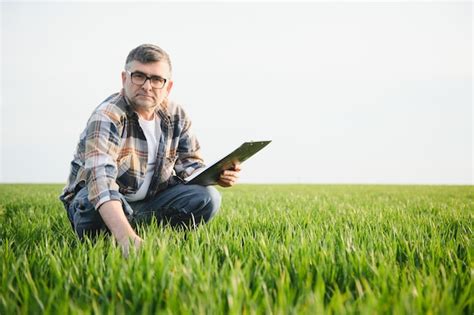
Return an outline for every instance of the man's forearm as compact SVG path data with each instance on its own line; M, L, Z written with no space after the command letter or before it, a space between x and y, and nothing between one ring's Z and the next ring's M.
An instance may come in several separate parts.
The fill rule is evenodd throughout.
M119 243L128 242L130 238L138 237L128 221L123 211L121 202L116 200L110 200L101 205L99 209L99 212L104 222Z

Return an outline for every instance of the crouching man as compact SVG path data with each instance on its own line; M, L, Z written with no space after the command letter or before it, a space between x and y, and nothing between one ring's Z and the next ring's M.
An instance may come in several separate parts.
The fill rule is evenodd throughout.
M133 225L139 222L148 224L154 218L159 222L164 222L176 226L194 227L213 218L219 209L221 201L220 193L212 186L183 185L178 178L185 178L204 166L198 142L191 129L191 121L181 106L167 99L174 84L171 77L172 67L168 54L158 46L146 44L133 49L126 58L125 69L121 72L122 90L110 96L95 109L90 117L77 145L67 184L60 197L64 204L73 229L81 240L85 235L94 236L103 231L112 233L126 256L132 246L139 248L143 240L134 231ZM223 187L234 186L241 167L237 165L234 170L223 171L218 184Z

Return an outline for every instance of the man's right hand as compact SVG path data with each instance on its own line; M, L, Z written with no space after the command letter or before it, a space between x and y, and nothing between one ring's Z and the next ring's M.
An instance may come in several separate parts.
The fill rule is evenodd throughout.
M121 202L117 200L111 200L102 204L99 208L99 212L104 222L111 232L115 238L117 242L121 248L124 257L128 257L129 254L132 250L140 248L143 241L135 232L128 221L123 211Z
M130 252L137 250L142 246L143 240L142 238L141 238L137 235L134 236L125 238L121 240L117 240L118 243L122 251L123 256L126 258L129 256Z

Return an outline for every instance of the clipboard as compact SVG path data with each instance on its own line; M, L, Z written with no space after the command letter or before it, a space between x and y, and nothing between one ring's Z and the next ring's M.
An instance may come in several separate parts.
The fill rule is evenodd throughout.
M233 151L221 159L209 166L195 172L185 179L181 179L184 184L195 184L207 186L216 184L222 171L232 169L235 162L241 163L248 159L269 144L271 140L266 141L255 141L245 142Z

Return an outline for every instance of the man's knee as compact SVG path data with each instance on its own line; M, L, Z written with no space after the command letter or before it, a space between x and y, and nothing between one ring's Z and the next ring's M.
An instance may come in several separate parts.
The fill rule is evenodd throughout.
M210 221L218 212L221 204L221 195L215 187L211 186L206 186L194 185L189 187L192 192L189 196L188 205L184 208L189 208L185 210L188 214L194 223L192 225Z
M74 220L74 229L76 233L81 240L86 236L90 238L94 238L102 233L108 233L108 230L98 211L93 208L86 212L76 212Z
M221 200L222 198L220 193L215 187L211 186L206 186L205 189L205 193L207 200L207 205L205 210L205 214L203 216L205 221L207 222L215 216L219 210L219 209L221 205Z
M87 188L85 187L79 191L69 206L68 211L68 216L70 220L74 230L80 239L82 240L86 235L92 238L103 232L108 232L108 230L100 215L88 199L88 195Z

